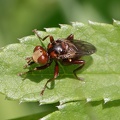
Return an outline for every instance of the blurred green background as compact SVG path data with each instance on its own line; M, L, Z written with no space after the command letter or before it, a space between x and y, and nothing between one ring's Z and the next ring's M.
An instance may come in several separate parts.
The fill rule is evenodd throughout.
M113 19L120 20L120 0L0 0L0 47L2 47L12 43L15 43L19 42L17 38L19 38L33 34L32 31L34 29L44 30L44 28L55 27L59 27L59 24L69 24L74 21L79 21L85 23L89 22L87 21L89 20L97 22L111 23L112 24ZM37 113L40 111L44 111L46 107L41 107L37 106L40 104L36 103L25 103L19 104L19 102L17 101L11 101L5 100L5 96L4 95L0 95L0 120L9 119L18 117L31 114L32 113Z

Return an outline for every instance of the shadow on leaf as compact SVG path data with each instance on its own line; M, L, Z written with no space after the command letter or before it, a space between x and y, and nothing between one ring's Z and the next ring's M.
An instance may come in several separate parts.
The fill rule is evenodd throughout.
M48 80L52 78L53 78L54 74L54 69L55 63L53 62L50 67L47 68L43 70L33 71L31 71L33 69L35 68L35 64L34 66L30 66L29 68L30 72L26 72L26 73L21 76L23 79L23 80L30 79L28 80L33 81L37 83L38 83L42 81L47 79ZM59 75L56 79L51 82L50 87L46 87L49 89L53 89L55 86L55 80L59 80L64 78L68 78L77 80L79 79L76 79L73 73L73 69L74 70L80 65L70 65L64 66L60 64L59 65ZM81 73L87 69L93 62L93 60L91 56L86 56L83 58L86 62L85 66L81 69L82 70L77 71L77 76L80 77L80 73Z

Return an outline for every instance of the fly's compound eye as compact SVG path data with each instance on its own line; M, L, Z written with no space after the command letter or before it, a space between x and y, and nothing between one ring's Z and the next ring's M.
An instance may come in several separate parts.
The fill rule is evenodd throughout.
M44 48L40 46L36 46L34 49L33 54L33 58L34 62L38 63L42 65L46 64L47 63L49 59L48 54Z

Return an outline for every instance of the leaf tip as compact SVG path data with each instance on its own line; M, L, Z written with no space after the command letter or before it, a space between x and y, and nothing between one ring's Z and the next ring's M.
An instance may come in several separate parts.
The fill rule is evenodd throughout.
M59 100L60 104L61 106L64 102L60 100L60 102Z
M84 24L80 22L71 22L73 27L80 27L84 26Z
M38 119L40 120L46 120L48 118L44 117L42 118Z
M46 32L50 32L55 30L51 28L44 28Z
M21 101L20 99L19 104L23 103L22 99Z
M45 103L43 103L39 101L39 106L43 105Z
M119 26L120 25L120 21L113 19L113 25L115 26Z
M110 98L104 98L104 104L105 104L110 101Z
M57 106L56 106L59 110L64 108L64 105L59 104L61 105Z
M92 99L90 98L88 98L86 99L87 103L92 101Z
M54 27L52 28L44 28L46 32L51 33L53 33L60 29L61 28Z
M113 18L112 21L113 19L113 23L117 21Z
M89 20L88 19L88 23L92 25L95 24L93 21Z
M58 25L62 28L60 29L69 29L67 28L71 25L64 24L60 24Z

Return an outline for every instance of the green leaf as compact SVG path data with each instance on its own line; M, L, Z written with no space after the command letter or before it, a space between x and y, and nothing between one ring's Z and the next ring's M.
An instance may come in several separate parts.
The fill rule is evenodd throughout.
M49 114L59 109L55 106L58 104L54 103L56 104L42 105L38 107L40 108L38 113L33 113L29 115L23 116L21 116L17 118L13 118L12 120L38 120L40 118L44 117L44 116ZM33 108L32 107L32 109L33 109Z
M119 101L110 102L106 104L103 103L103 101L88 103L84 102L86 101L81 101L68 103L58 106L59 110L60 111L56 111L50 114L45 117L44 117L40 120L66 120L64 119L71 120L111 120L109 119L114 120L118 120L120 117L119 110L120 112L120 101L118 100Z
M48 79L53 77L54 67L54 62L50 67L46 69L41 71L37 71L27 74L22 77L17 74L29 70L22 67L26 64L25 58L28 56L32 56L32 53L35 46L41 44L38 38L34 35L26 37L20 39L20 44L12 44L5 47L1 50L0 55L0 66L1 64L0 71L0 92L6 95L7 98L12 99L17 99L21 102L30 101L40 101L41 104L45 104L58 102L63 103L70 101L82 100L91 101L95 101L104 100L105 102L120 99L120 71L119 67L120 55L120 22L114 20L113 25L109 24L97 23L89 21L89 24L85 24L77 22L72 23L72 25L61 25L60 24L61 28L47 28L46 31L47 32L39 31L38 32L42 38L47 35L53 35L54 39L61 38L66 38L70 33L74 34L75 39L81 39L89 42L96 46L97 52L91 56L87 56L82 59L86 59L86 65L82 70L78 72L78 76L84 78L84 82L79 81L75 79L72 72L77 66L64 66L60 65L60 72L59 76L56 80L52 88L50 88L51 84L48 84L48 88L45 91L44 95L40 97L40 92ZM42 43L46 46L49 42L49 38Z

